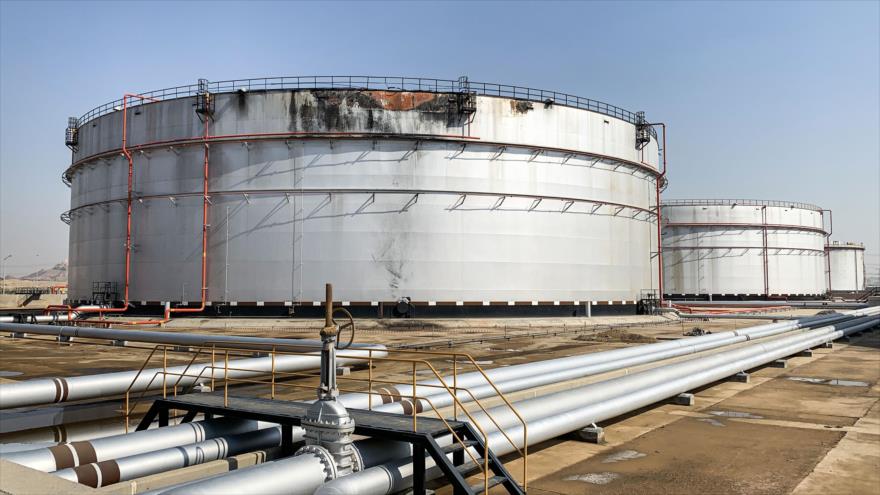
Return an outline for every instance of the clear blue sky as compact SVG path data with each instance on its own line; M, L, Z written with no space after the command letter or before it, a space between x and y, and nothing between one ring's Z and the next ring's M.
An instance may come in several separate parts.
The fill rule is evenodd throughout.
M18 275L66 258L68 233L58 215L69 207L69 190L59 180L71 157L62 140L67 119L131 91L137 92L211 79L290 75L397 75L451 78L466 74L473 80L524 85L568 92L647 112L650 119L669 123L670 198L760 198L810 202L834 210L835 239L865 241L875 271L880 247L880 36L880 2L701 3L697 2L549 3L293 3L273 2L171 3L4 2L0 6L0 256L13 253L9 271Z

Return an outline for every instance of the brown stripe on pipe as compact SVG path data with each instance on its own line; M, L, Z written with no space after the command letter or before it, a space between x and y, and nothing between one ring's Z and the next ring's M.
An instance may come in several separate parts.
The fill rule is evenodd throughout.
M52 426L53 438L54 442L57 443L61 443L64 441L63 438L63 433L62 426L58 425L54 425L56 426Z
M424 407L422 401L423 400L416 399L415 404L417 413L420 413L424 411Z
M55 387L55 396L53 400L54 403L57 403L61 401L62 392L62 388L60 382L58 378L52 378L53 383Z
M57 470L73 467L75 463L72 451L68 448L68 444L63 444L55 446L49 448L50 453L53 455L55 461L56 469Z
M98 465L90 464L75 467L74 471L77 477L77 482L97 489L100 485L99 482Z
M403 409L403 413L406 415L411 415L413 412L413 408L412 403L409 399L405 399L401 401L400 402L400 403Z
M67 381L63 378L58 378L59 383L60 382L62 390L62 394L61 397L60 402L63 402L68 400L69 391L69 387Z
M375 389L377 393L379 393L380 396L383 404L387 404L393 402L389 391L384 387L379 387Z
M92 445L89 441L80 441L78 442L74 442L69 444L75 451L79 460L80 465L97 462L97 458L96 453Z
M399 391L395 386L391 385L390 384L387 388L387 389L391 395L392 401L400 401L401 399L401 395Z
M101 475L101 485L104 486L111 485L119 482L121 477L118 463L114 460L108 460L97 463L96 465L100 471Z

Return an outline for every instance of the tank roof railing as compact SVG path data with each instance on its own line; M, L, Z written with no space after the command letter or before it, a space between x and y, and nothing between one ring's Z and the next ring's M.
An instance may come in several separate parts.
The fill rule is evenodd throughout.
M820 212L824 211L821 207L811 204L799 202L774 200L738 199L668 199L662 201L661 206L736 206L740 205L745 206L762 206L785 207L812 210Z
M835 240L830 243L825 247L840 248L847 248L864 249L864 242L840 241Z
M208 91L215 93L225 93L239 91L256 91L310 89L336 89L473 93L478 95L504 97L565 106L587 110L620 119L632 124L643 123L638 114L603 102L564 93L519 86L469 81L464 77L457 80L426 78L379 76L292 76L288 77L274 77L208 82ZM138 93L152 100L132 99L128 106L137 106L163 100L194 96L199 93L199 84L192 84ZM81 126L96 118L121 109L123 101L118 99L94 108L78 119L77 124Z

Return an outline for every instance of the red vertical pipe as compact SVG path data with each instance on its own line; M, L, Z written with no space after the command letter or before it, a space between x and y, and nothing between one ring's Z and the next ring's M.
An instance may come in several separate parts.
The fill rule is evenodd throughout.
M768 255L769 257L768 248L767 226L766 211L766 206L762 206L762 233L763 255L763 267L764 293L765 297L769 297L769 268Z
M203 136L204 144L203 175L203 205L202 238L201 277L200 306L191 308L166 308L163 319L159 320L143 320L127 322L124 324L137 325L164 324L171 320L171 313L193 313L205 311L207 299L207 236L209 209L209 145L208 141L210 136L209 131L209 118L206 114L204 122L204 132Z
M207 297L207 238L209 207L209 145L208 141L209 137L209 117L205 115L204 138L203 177L203 211L202 234L201 278L201 297L200 306L195 308L170 308L166 311L165 316L166 320L170 318L170 313L174 312L183 313L204 311L206 307Z

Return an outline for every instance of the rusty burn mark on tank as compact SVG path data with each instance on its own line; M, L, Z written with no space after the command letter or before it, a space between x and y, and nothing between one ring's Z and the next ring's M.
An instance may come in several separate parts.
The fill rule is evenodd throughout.
M292 92L289 108L290 130L299 129L306 131L346 131L363 130L385 133L399 132L400 122L390 116L394 112L418 112L421 119L437 121L442 121L448 125L457 125L458 114L455 112L454 95L443 93L359 90L306 90Z
M383 109L395 111L407 111L411 110L428 111L446 111L448 107L448 97L437 93L415 92L377 91L368 91L364 93L375 99Z
M510 100L511 109L514 113L518 113L522 114L526 113L534 108L532 102L521 100Z

